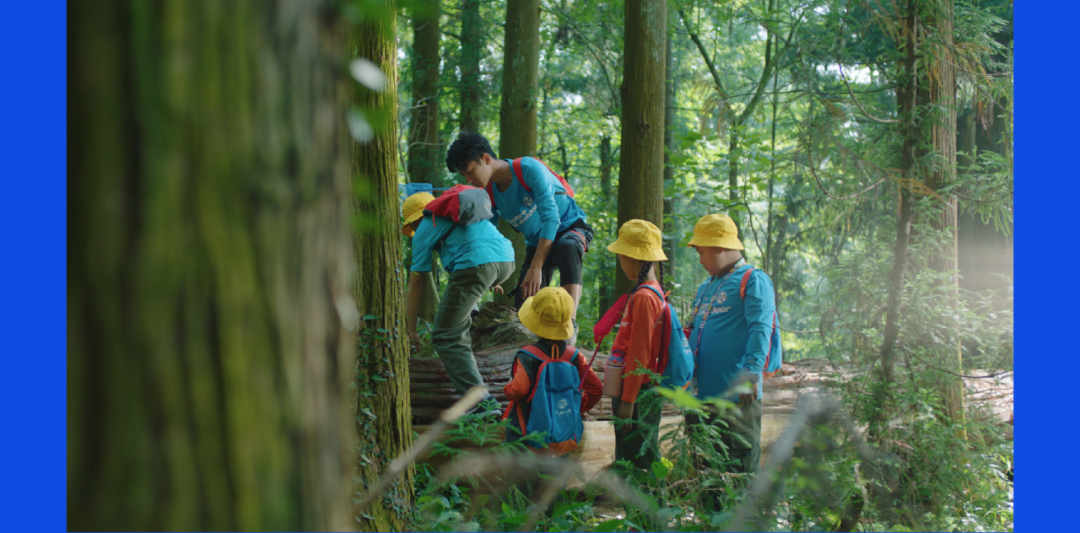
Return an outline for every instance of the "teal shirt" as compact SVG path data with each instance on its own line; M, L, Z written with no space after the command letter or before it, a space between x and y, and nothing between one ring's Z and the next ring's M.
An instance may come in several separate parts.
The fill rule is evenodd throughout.
M498 231L494 225L484 222L455 227L451 219L425 213L412 241L412 272L430 272L432 268L432 257L433 247L444 235L449 234L440 246L439 253L443 268L450 272L494 262L514 262L514 252L511 242Z
M697 379L697 397L701 399L722 396L744 372L756 376L758 399L762 394L762 382L765 359L769 351L775 310L775 297L772 283L768 275L759 269L754 269L748 281L745 302L740 296L740 288L743 276L750 265L738 264L730 276L711 277L699 287L693 302L694 309L688 341L695 357L695 375ZM735 402L738 396L730 393L724 398Z
M496 216L503 218L516 230L524 234L527 246L537 246L540 239L554 240L556 233L564 231L578 220L586 220L586 215L568 194L557 177L541 162L531 157L521 157L523 179L532 191L526 191L515 175L506 191L500 192L497 186L491 186ZM511 173L513 164L512 160L506 160L511 166ZM491 218L493 225L497 219Z

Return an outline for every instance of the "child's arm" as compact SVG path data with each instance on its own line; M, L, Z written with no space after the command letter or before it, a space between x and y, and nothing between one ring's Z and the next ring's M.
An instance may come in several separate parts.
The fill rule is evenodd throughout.
M509 400L516 401L524 401L528 399L531 386L531 381L521 362L515 357L512 372L513 376L512 380L504 386L504 393Z
M582 400L581 413L585 413L591 410L601 399L603 388L603 383L595 372L589 365L584 355L579 352L577 364L581 378L583 382L582 391Z
M629 329L629 340L623 373L622 400L624 404L632 404L636 401L640 388L649 378L645 375L631 375L634 371L640 368L650 368L655 356L652 349L654 336L662 333L654 326L662 311L662 303L653 291L645 289L634 295L627 325L623 327Z

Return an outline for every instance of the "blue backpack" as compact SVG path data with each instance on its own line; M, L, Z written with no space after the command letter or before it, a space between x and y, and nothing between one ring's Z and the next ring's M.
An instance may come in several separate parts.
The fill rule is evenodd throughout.
M654 291L664 303L662 322L664 323L661 353L654 359L655 365L652 371L662 373L663 379L661 385L669 388L685 388L689 385L694 372L695 363L692 352L675 310L660 291L651 285L641 285Z
M774 309L772 330L770 337L770 342L764 366L764 377L770 377L776 373L782 366L782 349L777 315ZM742 277L740 285L740 297L745 301L746 288L755 267L749 266Z
M580 411L582 398L581 386L582 382L576 362L578 349L570 346L557 358L553 358L534 345L529 345L518 352L518 357L529 357L541 361L533 381L533 389L528 401L529 406L527 420L525 420L525 410L520 406L516 409L524 436L536 433L545 433L540 446L529 444L533 449L544 449L555 455L562 455L576 449L584 429Z

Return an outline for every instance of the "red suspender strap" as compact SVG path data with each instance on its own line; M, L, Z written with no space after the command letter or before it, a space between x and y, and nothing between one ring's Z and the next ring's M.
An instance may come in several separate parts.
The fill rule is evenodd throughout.
M538 348L533 345L528 345L522 349L528 352L542 361L541 365L537 371L536 378L538 379L546 365L554 360ZM531 404L537 388L535 381L532 385L532 390L528 400Z
M752 272L755 268L753 266L749 266L742 278L740 288L740 295L743 300L745 300L746 289Z
M523 176L523 171L521 162L521 158L517 158L512 161L512 166L514 173L517 178L519 182L526 191L532 192L530 187L526 183Z
M491 181L489 181L489 182L485 188L489 196L493 209L495 209L495 200L493 194L493 188L492 190L493 185Z

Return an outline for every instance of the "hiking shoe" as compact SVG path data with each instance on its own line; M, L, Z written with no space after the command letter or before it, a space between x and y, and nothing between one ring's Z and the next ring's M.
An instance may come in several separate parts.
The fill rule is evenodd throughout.
M468 411L466 412L466 416L471 416L489 417L502 418L502 412L499 405L492 396L488 396Z

